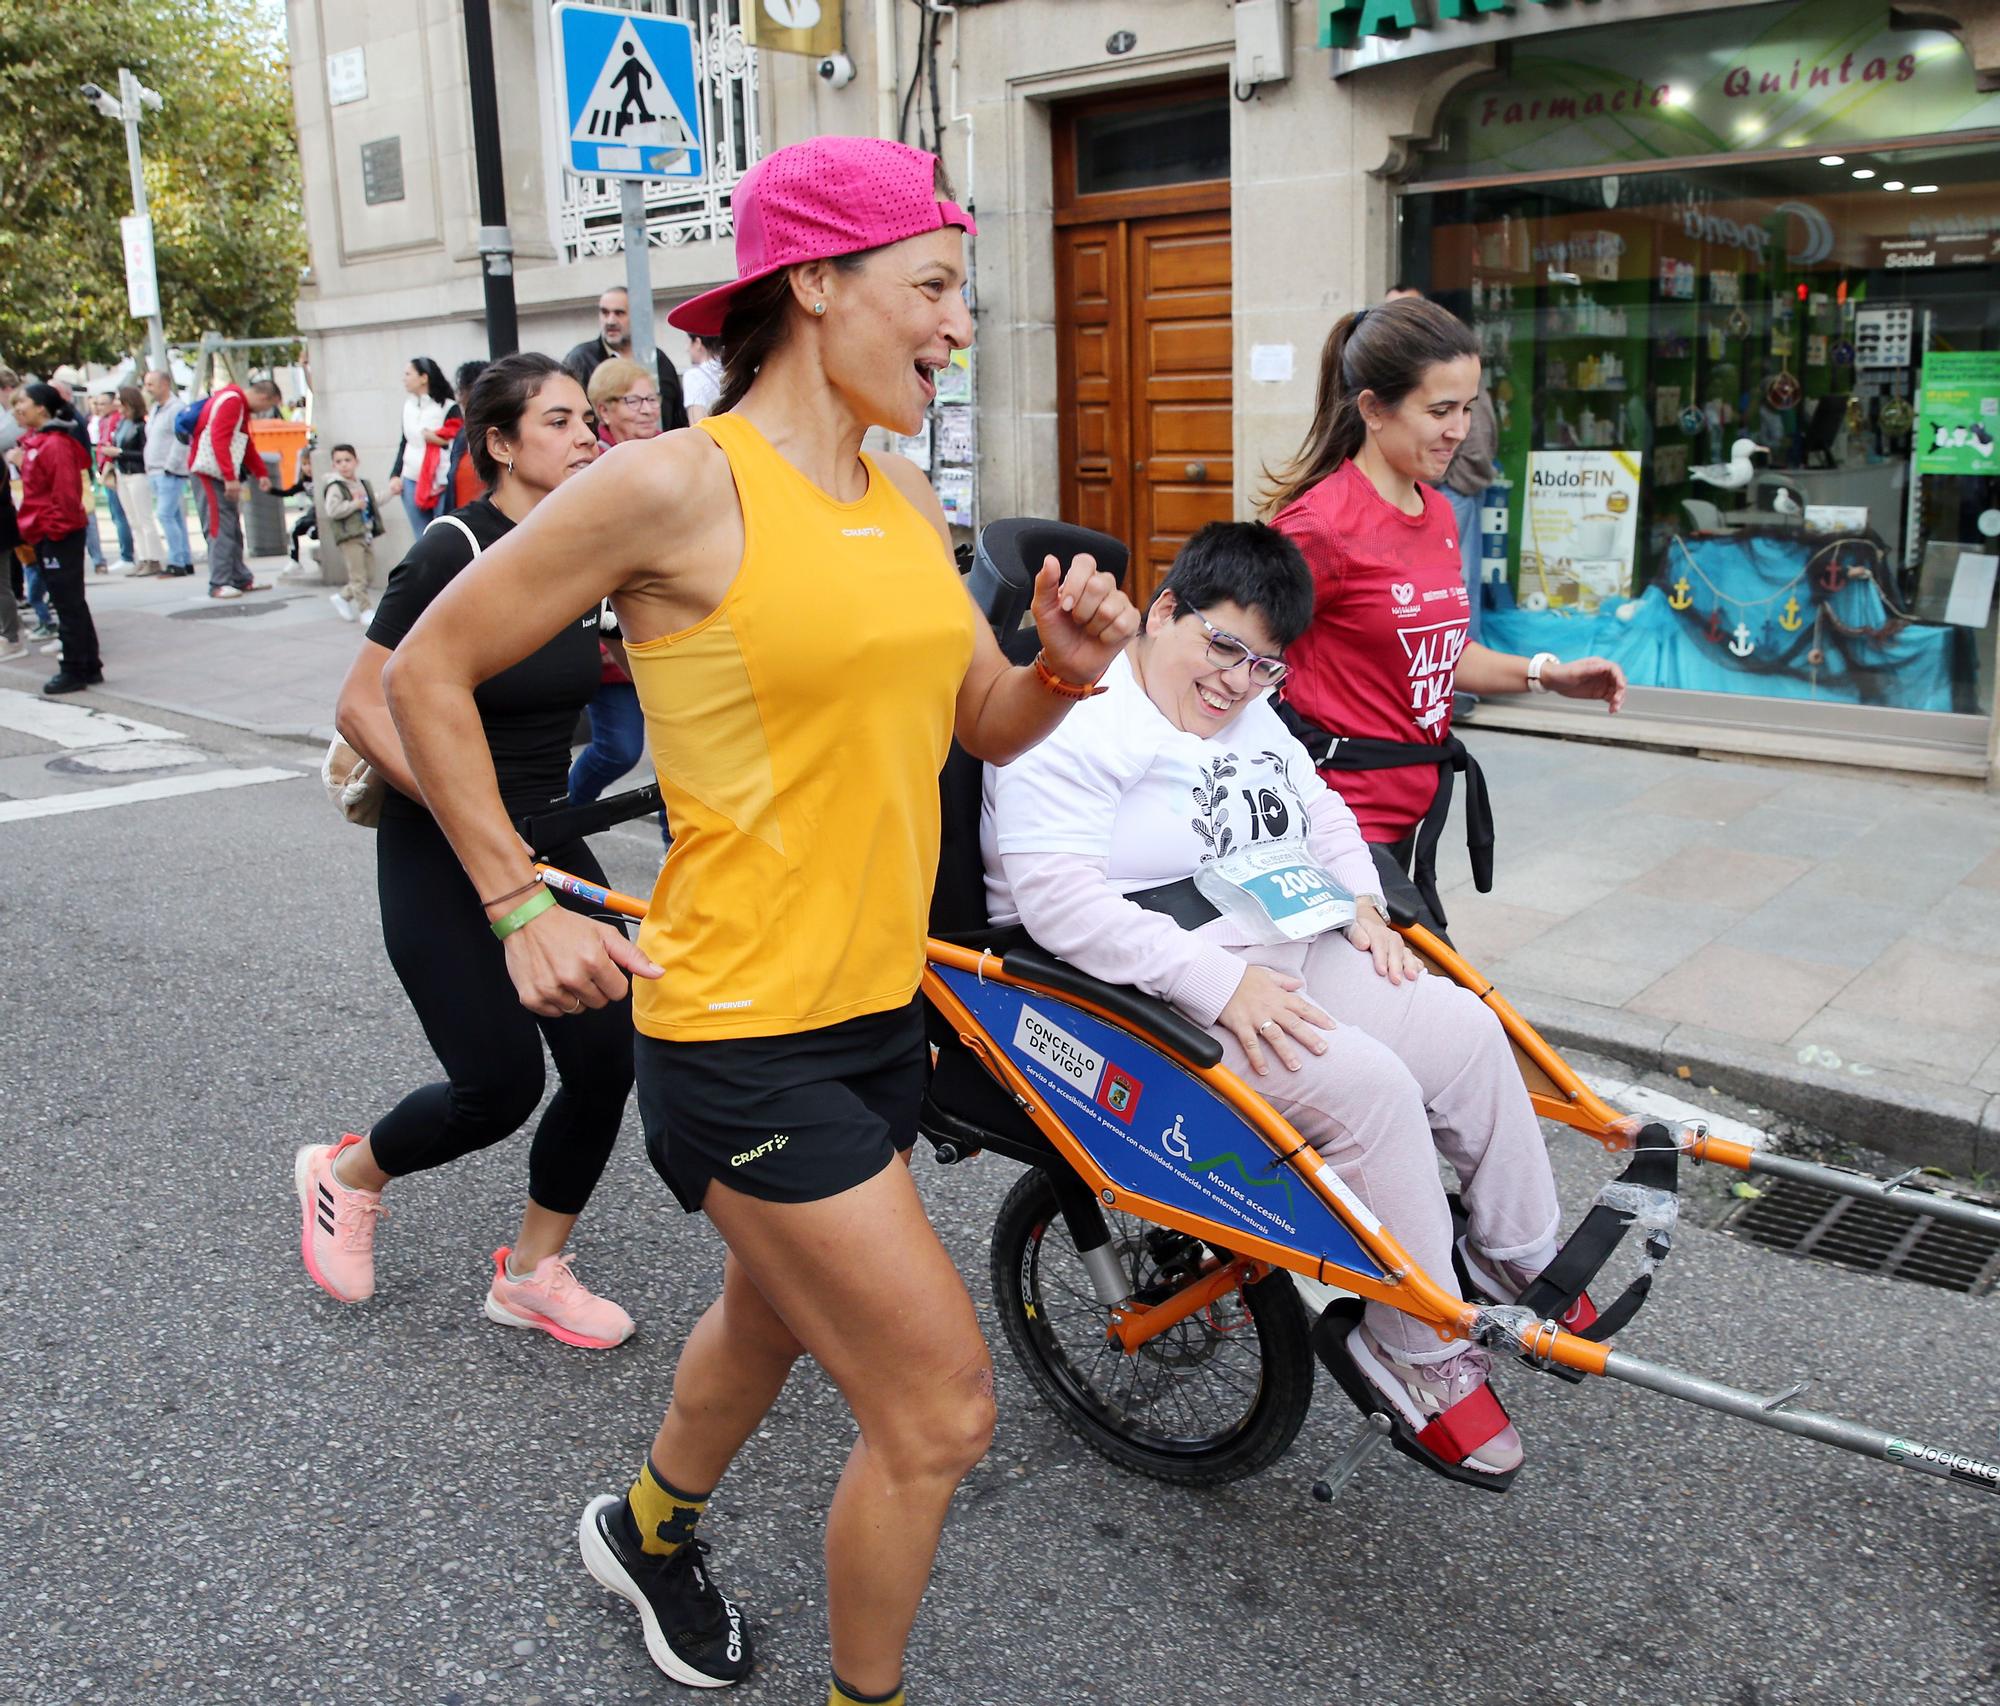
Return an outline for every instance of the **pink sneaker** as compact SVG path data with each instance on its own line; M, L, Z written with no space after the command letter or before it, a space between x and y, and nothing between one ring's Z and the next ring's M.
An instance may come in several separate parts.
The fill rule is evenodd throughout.
M565 1254L546 1256L526 1278L511 1278L507 1271L508 1247L494 1251L495 1277L484 1302L484 1314L491 1321L508 1326L543 1330L565 1343L584 1348L611 1348L623 1342L636 1330L631 1317L617 1304L593 1294L577 1280Z
M336 1145L309 1145L299 1148L295 1157L295 1184L302 1211L301 1256L309 1276L334 1299L348 1303L364 1302L374 1294L373 1246L377 1221L384 1213L379 1192L347 1188L333 1176L333 1161L343 1150L364 1140L348 1133Z

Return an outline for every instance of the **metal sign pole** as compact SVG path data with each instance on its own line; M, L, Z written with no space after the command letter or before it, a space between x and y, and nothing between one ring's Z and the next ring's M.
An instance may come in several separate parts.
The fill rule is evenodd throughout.
M650 371L655 367L656 353L644 179L628 178L620 179L622 239L625 254L632 360Z
M618 179L632 358L650 369L657 357L646 209L646 183L657 180L698 183L711 173L702 133L704 107L696 27L686 19L563 0L554 7L554 67L566 171L586 180Z
M486 326L490 358L495 359L518 352L519 340L511 237L508 227L489 0L465 0L463 11L479 219L478 246L481 254Z
M143 174L139 129L141 100L141 87L137 78L127 68L119 67L120 101L122 107L135 218L149 220L149 207ZM149 361L154 368L169 373L162 317L156 302L155 311L148 317Z

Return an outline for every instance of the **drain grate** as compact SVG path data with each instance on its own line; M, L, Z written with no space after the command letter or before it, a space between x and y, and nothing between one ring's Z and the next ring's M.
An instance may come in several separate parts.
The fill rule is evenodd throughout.
M1777 1179L1760 1185L1765 1195L1745 1203L1728 1221L1727 1230L1784 1253L1814 1257L1859 1270L1975 1294L1989 1291L2000 1277L2000 1234L1908 1214L1881 1203L1844 1196L1807 1183Z
M295 596L255 602L225 601L173 610L167 613L167 620L199 621L248 618L283 609L293 602L299 602L299 598Z

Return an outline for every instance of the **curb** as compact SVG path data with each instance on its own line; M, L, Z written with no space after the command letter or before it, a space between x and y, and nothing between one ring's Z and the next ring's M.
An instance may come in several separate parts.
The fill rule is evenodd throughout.
M210 710L178 702L107 689L108 696L126 703L191 719L215 724L261 738L324 748L334 738L336 731L332 724L264 724L225 716Z
M1941 1167L1965 1177L2000 1167L2000 1095L1881 1070L1865 1074L1802 1062L1790 1050L1554 996L1525 993L1508 997L1516 1009L1557 1048L1588 1050L1640 1068L1677 1076L1683 1068L1693 1080L1803 1121L1839 1137L1917 1165Z

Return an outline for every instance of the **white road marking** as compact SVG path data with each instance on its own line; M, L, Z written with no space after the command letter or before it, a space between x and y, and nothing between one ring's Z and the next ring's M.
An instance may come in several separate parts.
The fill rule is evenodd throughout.
M66 770L105 774L123 772L189 768L214 763L214 757L181 741L166 742L146 741L126 745L91 748L66 758L49 762Z
M1711 1135L1761 1150L1770 1144L1769 1134L1762 1129L1717 1113L1667 1093L1642 1085L1614 1081L1590 1086L1598 1095L1619 1110L1654 1116L1677 1123L1700 1121Z
M0 690L0 726L71 749L125 744L137 740L181 741L186 737L177 731L80 705L57 702L40 695L11 690Z
M0 802L0 823L57 815L298 778L306 773L291 769L263 768L213 771L191 776L168 776L141 782L35 799Z

